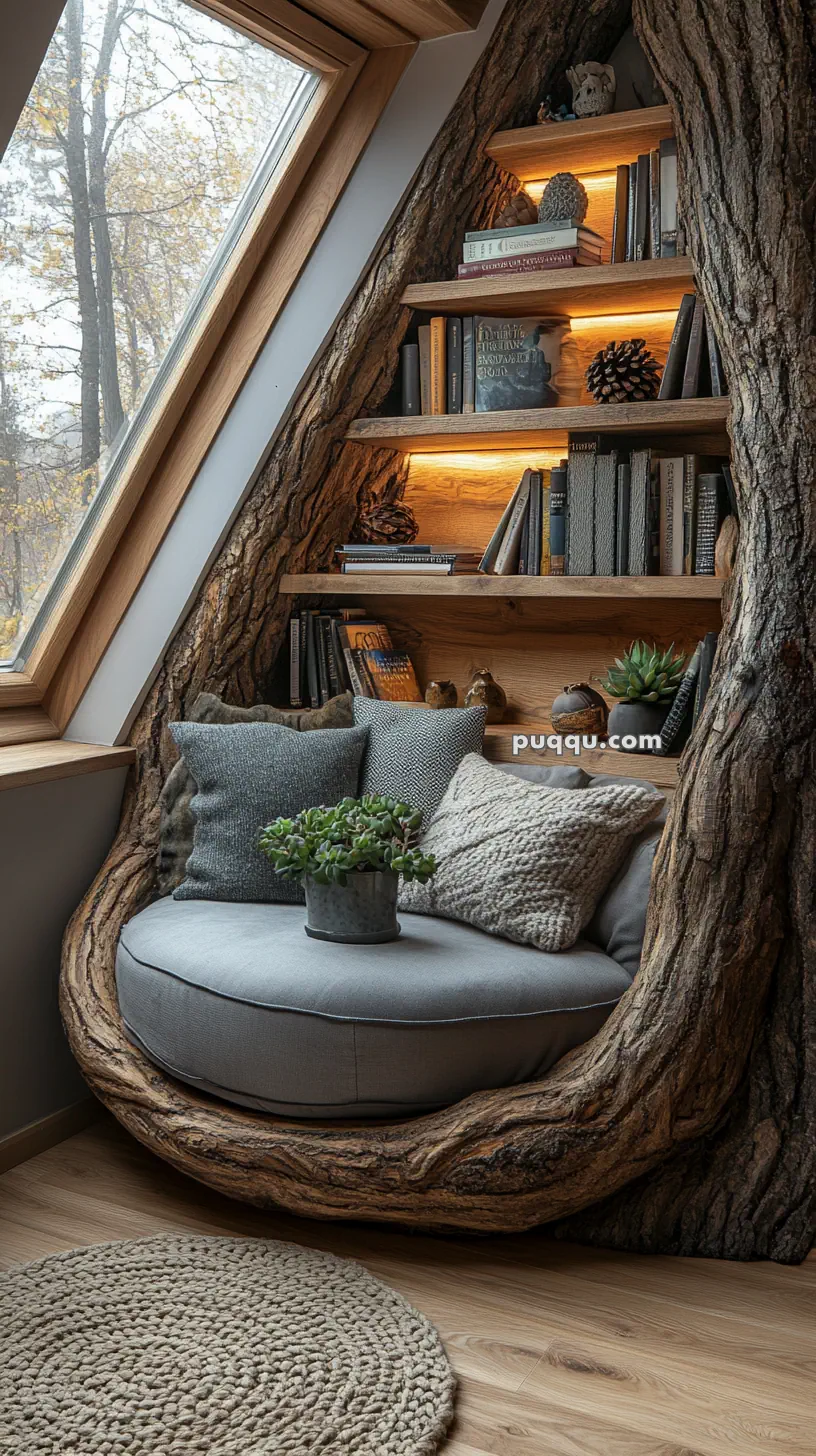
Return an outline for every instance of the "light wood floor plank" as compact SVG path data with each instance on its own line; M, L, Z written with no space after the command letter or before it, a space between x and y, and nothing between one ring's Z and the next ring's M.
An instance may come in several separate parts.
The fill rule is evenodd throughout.
M797 1268L638 1257L562 1244L537 1234L496 1239L438 1238L374 1227L312 1222L246 1208L204 1189L160 1163L109 1120L0 1176L0 1267L84 1244L178 1230L284 1238L359 1259L435 1320L460 1380L458 1418L443 1456L810 1456L814 1449L812 1411L816 1369L816 1261Z

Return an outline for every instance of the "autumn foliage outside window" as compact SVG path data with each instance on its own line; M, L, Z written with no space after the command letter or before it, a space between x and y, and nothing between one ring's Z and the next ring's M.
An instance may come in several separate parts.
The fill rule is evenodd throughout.
M12 666L39 612L53 599L76 539L92 529L94 507L114 483L117 465L138 431L140 406L158 387L240 228L311 94L315 78L301 66L181 0L69 0L0 169L0 661Z

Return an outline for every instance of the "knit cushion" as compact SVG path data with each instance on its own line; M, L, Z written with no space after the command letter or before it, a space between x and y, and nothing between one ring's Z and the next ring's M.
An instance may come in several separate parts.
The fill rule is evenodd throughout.
M361 792L396 796L422 812L425 825L438 806L456 770L466 754L481 752L487 710L483 707L434 710L406 707L390 702L354 697L354 724L368 725L369 735L362 775Z
M187 864L187 876L174 893L176 899L289 902L304 899L300 886L277 875L257 844L260 829L279 816L293 817L306 807L335 804L348 795L355 796L367 730L361 727L303 734L281 725L250 723L223 726L188 723L170 724L174 738L199 788L191 803L196 823L193 849Z
M168 775L160 800L160 835L158 861L158 887L160 895L168 894L182 882L193 845L195 822L190 804L196 791L196 784L184 759L180 758ZM319 710L280 710L264 703L246 709L226 703L211 693L200 693L194 702L187 721L220 724L263 722L280 724L301 732L353 726L352 695L347 693L332 699Z
M625 855L632 836L658 814L664 797L651 787L629 784L576 790L551 788L512 778L473 753L463 760L423 838L423 849L437 857L438 871L426 884L403 885L399 904L403 910L455 918L487 932L549 952L570 947L591 917L600 896Z

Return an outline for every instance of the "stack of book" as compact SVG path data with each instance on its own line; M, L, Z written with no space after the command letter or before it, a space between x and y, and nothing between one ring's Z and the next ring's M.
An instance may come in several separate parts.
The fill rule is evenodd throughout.
M604 239L575 218L562 220L466 233L463 251L463 261L456 272L459 278L491 277L581 266L598 266L601 262Z
M699 644L689 661L686 670L660 734L661 742L660 747L654 750L660 756L679 753L685 745L701 714L709 690L713 665L718 639L717 632L709 632Z
M679 256L685 254L685 241L678 219L677 152L676 140L671 138L660 142L659 148L639 156L636 162L617 166L611 262L618 263Z
M418 342L402 347L402 415L432 415L550 407L558 403L557 376L561 359L561 342L570 325L562 318L500 318L491 316L449 317L438 316L418 328Z
M596 435L571 435L567 457L544 478L540 471L525 471L478 566L485 574L575 576L714 575L716 539L725 516L736 512L729 462L689 453L683 456L663 456L648 446L624 447L619 438Z
M290 702L293 707L320 707L337 695L350 690L357 695L394 701L423 702L410 658L404 652L395 651L386 625L368 619L363 608L303 610L290 617Z
M342 574L429 575L446 576L477 571L481 553L474 548L458 546L441 546L420 544L384 546L348 544L336 549Z
M713 330L707 318L704 302L700 295L690 293L683 296L669 347L658 396L661 400L681 398L720 397L728 394L719 347Z

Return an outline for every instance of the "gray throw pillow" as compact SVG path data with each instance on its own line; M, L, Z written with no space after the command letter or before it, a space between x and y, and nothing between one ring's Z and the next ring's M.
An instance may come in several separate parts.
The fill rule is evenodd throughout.
M551 788L509 776L476 755L465 757L422 839L422 847L438 859L437 873L425 884L402 884L400 909L460 920L486 932L547 951L563 950L574 944L626 852L632 837L656 816L664 803L663 796L649 786L625 784L583 790Z
M354 722L370 729L362 773L361 793L394 795L421 812L426 825L442 798L465 755L481 752L487 708L429 709L405 707L391 702L355 697L353 702Z
M601 898L585 933L588 939L599 945L634 978L640 966L654 857L664 829L669 805L665 801L662 810L630 843L626 857ZM591 780L590 789L621 780L604 775Z
M303 900L301 887L276 875L257 844L260 829L279 816L291 817L309 806L335 804L347 795L355 796L367 731L363 728L302 733L280 725L261 723L209 725L186 722L171 724L171 732L198 786L191 805L195 819L195 836L185 879L174 892L174 898L261 902L290 902Z
M159 893L164 896L177 887L184 878L188 858L192 851L195 823L190 805L196 790L196 784L184 759L180 758L169 774L160 798L160 830L157 879ZM225 703L212 693L200 693L195 701L187 721L226 724L248 722L268 722L284 725L301 732L334 728L346 728L353 726L352 695L348 693L335 697L321 708L312 710L283 710L264 704L244 708Z

